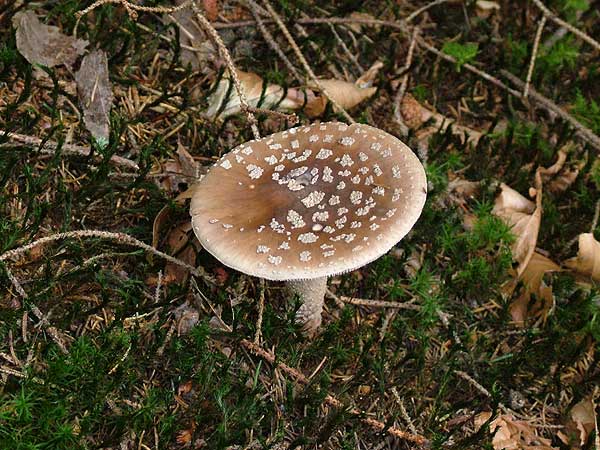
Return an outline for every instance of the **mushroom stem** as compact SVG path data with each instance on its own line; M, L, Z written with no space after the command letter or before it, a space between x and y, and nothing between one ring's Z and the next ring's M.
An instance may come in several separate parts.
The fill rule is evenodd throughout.
M327 288L327 277L302 280L294 280L288 281L288 285L293 294L297 294L301 300L303 304L298 310L296 316L297 321L303 325L303 329L306 334L310 336L314 335L321 324L324 298Z

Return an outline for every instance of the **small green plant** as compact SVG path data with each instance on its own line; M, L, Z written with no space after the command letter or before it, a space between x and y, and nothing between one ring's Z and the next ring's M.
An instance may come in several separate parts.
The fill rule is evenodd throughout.
M565 37L550 47L543 47L540 53L538 62L539 66L539 73L548 72L552 75L558 74L562 69L567 68L572 70L576 67L576 63L579 56L579 44L571 36Z
M576 94L576 98L572 110L573 115L596 133L600 133L600 105L592 99L588 102L579 89Z
M478 52L478 43L469 43L463 44L456 42L446 42L442 49L443 52L455 58L456 60L455 67L459 73L463 65L470 62L474 60Z
M519 40L515 38L510 34L509 34L505 42L506 48L506 55L508 68L516 73L523 69L525 61L527 60L528 54L528 45L527 41L523 40Z

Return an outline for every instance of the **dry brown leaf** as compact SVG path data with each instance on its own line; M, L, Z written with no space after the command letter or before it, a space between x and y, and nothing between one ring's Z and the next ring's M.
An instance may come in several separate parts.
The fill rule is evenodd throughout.
M238 69L237 73L239 77L243 91L250 106L255 107L259 107L267 109L275 107L277 110L288 111L300 108L304 102L299 100L302 96L293 89L288 90L287 94L282 87L274 84L268 84L263 93L263 79L255 73L239 71ZM231 81L228 77L224 77L219 83L214 93L208 99L209 107L205 113L207 117L212 118L220 117L224 118L241 112L241 104L240 99L234 87L230 91L230 85Z
M453 134L461 137L461 141L466 134L466 142L476 145L482 136L482 133L465 126L457 124L456 121L440 114L432 111L422 105L410 94L405 94L400 105L400 113L404 122L409 128L414 129L421 127L425 122L432 121L432 125L416 133L419 140L425 140L432 134L439 130L444 132L450 125Z
M474 198L481 186L481 182L477 181L472 181L461 178L455 175L455 178L449 181L446 190L449 200L453 203L459 205L465 205L469 199ZM451 173L449 177L453 176Z
M83 58L80 69L75 73L75 77L80 104L84 112L83 119L86 127L101 148L108 146L110 127L110 119L109 114L112 106L113 98L112 88L109 78L108 65L106 53L102 50L95 50Z
M187 150L179 141L178 146L176 153L181 167L181 172L189 178L198 179L200 170L200 165Z
M370 97L377 91L377 87L372 87L362 88L354 83L335 79L320 79L319 83L326 91L328 95L340 105L343 109L351 109ZM317 91L320 89L313 83L309 83L308 87Z
M169 233L167 237L167 246L169 250L170 254L177 254L189 241L189 237L188 233L192 228L190 221L186 221L173 228Z
M548 258L536 252L534 252L520 278L523 283L522 291L518 297L510 304L509 311L513 321L519 324L524 324L525 321L530 318L544 317L552 307L554 303L552 288L544 283L543 278L546 273L561 271L560 267ZM531 302L533 293L536 297L535 302Z
M537 205L504 183L501 184L501 192L496 199L492 212L503 220L512 227L512 230L516 237L516 241L512 246L513 259L519 263L518 275L521 275L525 269L535 249L540 227L542 210L541 207L541 181L537 180L539 183Z
M45 25L41 23L36 15L33 11L29 11L17 12L12 19L13 25L16 29L16 42L19 52L32 64L38 64L43 66L52 67L63 64L71 67L78 57L84 53L85 49L89 43L88 41L68 36L60 32L58 27Z
M165 267L165 274L163 280L164 284L167 285L173 283L182 284L186 282L189 276L188 270L180 265L168 262ZM192 266L195 266L196 252L192 245L189 245L177 255L178 259Z
M474 423L475 431L478 431L492 416L492 412L488 411L486 411L479 413L474 419Z
M490 431L494 434L492 444L495 450L558 450L558 447L551 447L551 440L538 436L536 429L531 426L528 422L520 420L515 420L511 415L501 415L490 423Z
M355 85L361 88L367 88L371 87L379 72L384 66L383 62L377 61L368 69L355 81Z
M184 335L188 334L191 330L199 321L199 314L198 310L194 307L187 301L181 305L172 312L177 323L177 329L178 335Z
M168 192L178 193L182 191L182 186L187 185L188 187L195 182L201 177L203 170L202 166L198 163L180 143L178 143L178 148L176 152L177 160L169 160L164 164L162 170L166 176L155 181L160 188Z
M218 17L219 12L218 5L218 0L203 0L203 4L207 19L210 21L215 21Z
M592 233L581 233L578 238L579 247L577 257L571 258L564 262L565 266L579 273L590 277L596 281L600 281L600 242L597 241Z
M571 410L564 429L557 434L563 443L570 445L573 450L582 448L586 443L590 435L594 431L596 420L595 405L591 397L587 397L578 402Z
M476 7L476 13L479 18L484 19L489 17L496 11L500 11L500 6L497 2L493 1L485 0L477 0L475 5Z
M554 193L563 192L569 188L576 179L580 171L585 165L587 161L587 156L581 161L577 161L573 163L566 165L567 157L567 153L573 145L571 144L567 144L557 152L557 160L550 168L540 168L540 173L545 184L547 183L547 187L549 191Z
M179 39L182 46L180 56L183 65L190 64L194 70L198 70L203 73L213 70L212 65L218 58L218 53L214 45L205 32L200 27L195 20L192 8L185 8L175 12L169 18L179 27ZM178 5L184 2L184 0L176 0ZM219 10L216 10L217 15Z

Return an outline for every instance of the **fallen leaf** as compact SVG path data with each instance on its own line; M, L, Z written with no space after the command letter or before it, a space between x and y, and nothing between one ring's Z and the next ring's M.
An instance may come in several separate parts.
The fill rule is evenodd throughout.
M481 186L481 182L467 180L456 176L456 178L449 180L446 190L449 200L453 203L459 205L465 205L469 199L474 198Z
M203 0L203 4L207 19L211 21L215 21L218 17L219 12L218 7L218 1L216 0Z
M474 419L474 423L475 431L478 431L492 416L492 412L490 411L486 411L479 413Z
M78 57L84 53L85 49L89 43L88 41L68 36L60 32L58 27L42 24L36 15L33 11L29 10L16 13L12 19L13 25L16 29L16 42L19 52L32 64L38 64L43 66L52 67L60 65L72 66Z
M239 71L238 69L237 73L240 80L242 90L245 95L249 105L253 107L259 107L267 109L276 107L277 110L287 111L300 108L304 102L297 99L300 97L299 93L291 89L286 93L282 87L274 84L269 84L263 90L264 80L255 73ZM224 118L241 112L241 102L234 86L230 87L231 81L229 77L225 76L220 80L216 90L208 99L209 106L205 113L207 117L212 118L220 117Z
M199 177L200 165L187 150L179 141L178 143L178 147L176 152L181 168L182 173L187 176L196 179Z
M482 137L482 133L465 126L457 124L456 121L440 114L432 111L422 105L410 94L405 94L400 105L400 113L405 124L412 129L417 129L427 122L431 120L431 125L417 133L417 138L422 142L437 131L445 131L450 125L452 133L460 137L463 142L466 134L466 143L470 143L476 145Z
M496 11L500 11L500 6L497 2L493 1L485 0L477 0L475 5L476 9L476 13L478 17L482 19L486 19L492 15Z
M189 186L200 179L203 171L202 167L185 148L181 143L178 143L178 148L176 152L177 159L171 159L164 163L162 170L165 174L164 178L154 180L160 188L168 192L181 192L184 186Z
M564 262L564 265L569 268L584 275L589 276L596 281L600 281L600 242L597 241L592 233L583 233L579 235L578 240L579 247L577 257L572 258Z
M113 100L112 88L109 80L108 65L106 53L102 50L95 50L83 58L80 69L75 73L75 77L80 104L83 109L84 113L83 119L86 127L101 148L108 146L110 127L110 120L109 115Z
M362 88L354 83L335 79L320 79L319 82L320 86L325 89L328 95L340 105L343 109L351 109L370 97L377 91L377 87L372 87ZM320 89L314 82L310 82L308 87L317 91Z
M534 252L520 278L523 284L521 293L510 305L509 310L512 320L520 325L524 324L527 319L541 317L545 316L551 309L554 303L552 288L545 283L543 279L546 273L561 271L560 267L550 259L536 252ZM532 295L535 295L535 301L532 303Z
M191 445L194 430L192 428L188 429L182 430L177 433L176 440L177 443L184 446L188 446Z
M213 70L212 65L218 58L218 52L212 41L208 37L205 31L199 26L194 17L193 9L189 8L185 8L175 12L169 17L179 28L179 39L181 47L180 57L183 65L190 64L194 70L198 70L203 73ZM176 0L178 5L186 0Z
M354 84L361 88L367 88L371 87L379 72L384 66L383 62L377 60L371 67L356 80Z
M188 301L186 301L172 312L177 323L177 327L178 335L184 335L188 334L191 330L199 321L199 314L198 310L191 305Z
M542 179L550 192L556 193L563 192L570 187L577 177L580 171L585 165L587 162L587 154L583 160L570 164L566 164L568 154L573 146L573 143L568 143L559 150L557 156L557 160L550 168L541 168L539 169Z
M165 274L163 280L165 285L174 283L178 284L182 284L186 282L189 276L189 271L180 265L168 262L165 267ZM178 259L192 266L195 266L196 256L196 252L194 246L188 244L177 256Z
M594 430L596 421L595 405L591 397L587 397L578 402L571 410L564 429L557 434L563 443L570 445L573 450L582 448L587 442L590 435Z
M490 423L490 430L494 435L492 441L492 445L495 450L558 450L558 447L551 447L551 440L538 436L536 429L531 426L528 422L520 420L515 420L511 415L501 415Z
M535 249L539 232L542 212L541 205L541 180L539 184L538 194L536 200L537 204L532 202L504 183L501 184L501 192L495 201L492 213L503 219L506 223L512 227L512 231L516 237L516 241L512 246L513 259L519 263L518 273L519 277L525 269Z
M170 254L177 254L189 241L189 237L188 232L192 230L191 222L186 221L173 228L169 233L167 237L167 244Z

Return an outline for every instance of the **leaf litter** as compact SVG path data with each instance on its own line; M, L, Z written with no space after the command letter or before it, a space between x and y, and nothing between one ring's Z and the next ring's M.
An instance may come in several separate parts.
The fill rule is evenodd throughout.
M84 112L83 119L86 127L101 148L108 146L110 131L110 112L114 98L109 77L108 62L106 53L102 50L94 50L83 58L80 69L75 73L75 77L80 104Z
M40 22L36 14L30 10L16 13L13 17L13 25L16 29L16 41L19 52L32 64L36 64L48 67L52 67L60 65L65 65L71 68L80 55L84 54L86 47L90 44L87 40L75 38L64 34L55 26L46 25Z

